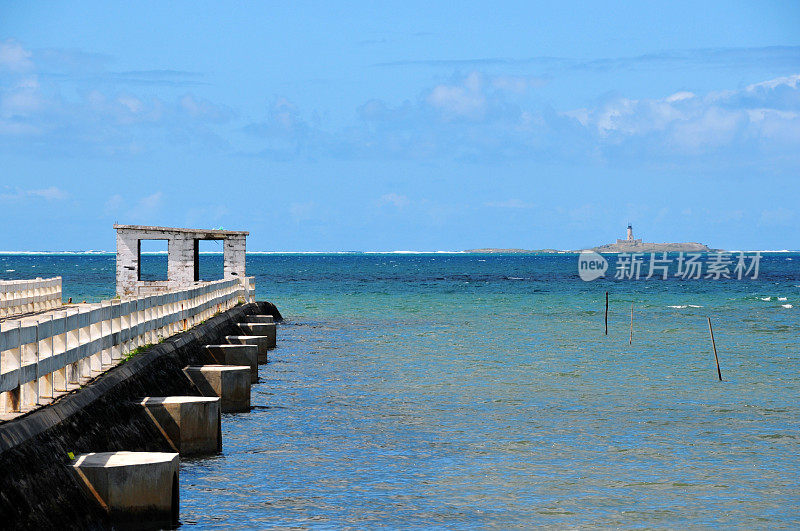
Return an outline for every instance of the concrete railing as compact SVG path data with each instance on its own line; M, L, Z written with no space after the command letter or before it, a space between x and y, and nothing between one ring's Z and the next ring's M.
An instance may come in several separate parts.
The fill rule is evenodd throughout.
M29 280L0 280L0 319L22 314L48 310L62 306L62 277L44 279L40 278Z
M18 321L0 322L0 413L25 411L48 402L56 396L84 383L120 362L133 350L151 344L196 325L219 311L225 311L240 302L252 302L254 298L253 277L217 281L182 290L132 299L104 301L100 303L71 307Z

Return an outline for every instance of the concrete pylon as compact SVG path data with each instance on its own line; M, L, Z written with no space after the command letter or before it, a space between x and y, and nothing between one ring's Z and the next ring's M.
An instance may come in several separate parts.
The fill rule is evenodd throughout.
M276 323L262 323L244 322L237 325L243 335L265 336L269 338L268 344L268 348L276 348Z
M224 365L248 365L251 369L251 383L257 382L258 378L258 345L243 345L225 344L223 345L207 345L204 347L214 359L217 364Z
M179 455L175 453L121 451L117 452L87 453L77 456L70 464L71 468L90 495L107 510L114 522L150 527L159 525L170 526L178 523L179 509Z
M267 336L241 335L232 335L230 336L225 336L225 340L228 344L237 345L254 345L258 347L258 363L265 363L268 361L269 339Z
M173 448L182 455L204 455L220 453L222 446L220 412L220 397L176 396L168 397L145 397L140 403L144 408L147 414L162 433Z
M222 413L248 411L250 407L251 370L250 366L206 365L200 366L187 366L182 370L197 388L203 396L218 396L221 400L221 409Z

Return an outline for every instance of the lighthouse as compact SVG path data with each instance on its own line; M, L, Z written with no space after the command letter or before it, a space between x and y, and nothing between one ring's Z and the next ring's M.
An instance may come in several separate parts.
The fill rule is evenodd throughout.
M643 240L634 238L633 233L632 224L629 223L627 227L627 235L626 239L617 239L617 244L641 245Z

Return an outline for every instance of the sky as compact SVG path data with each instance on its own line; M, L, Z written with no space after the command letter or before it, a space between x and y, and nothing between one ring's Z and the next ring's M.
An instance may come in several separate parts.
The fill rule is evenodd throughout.
M632 222L636 237L658 242L695 241L726 249L800 249L800 3L795 1L547 2L19 2L0 1L0 251L114 250L114 223L250 230L249 251L458 250L483 247L576 249L615 241Z

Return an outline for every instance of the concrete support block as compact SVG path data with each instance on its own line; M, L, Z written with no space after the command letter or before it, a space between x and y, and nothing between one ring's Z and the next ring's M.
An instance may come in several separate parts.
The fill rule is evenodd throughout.
M204 455L220 453L222 441L221 435L220 406L220 397L175 396L168 397L146 397L140 403L158 428L164 435L176 451L183 455Z
M179 512L179 454L173 453L120 451L115 452L91 453L80 455L71 462L71 468L92 497L96 499L108 511L115 522L131 524L141 527L161 525L168 526L177 524Z
M268 323L266 324L274 323L274 319L272 315L246 315L244 322L253 323Z
M238 323L238 327L241 331L243 335L264 336L269 338L268 348L276 348L276 324L272 323L260 323L246 322L244 323Z
M241 366L246 365L250 366L251 372L251 382L254 383L258 381L258 347L255 345L241 345L228 344L224 345L206 345L205 348L219 365L234 365Z
M250 366L206 365L200 366L188 366L182 370L204 396L217 396L221 398L221 412L235 412L248 411L250 407L250 391L251 385Z
M235 336L225 336L226 343L237 345L256 345L258 348L258 363L265 363L269 360L267 354L269 347L269 338L266 336L242 335L237 335Z

